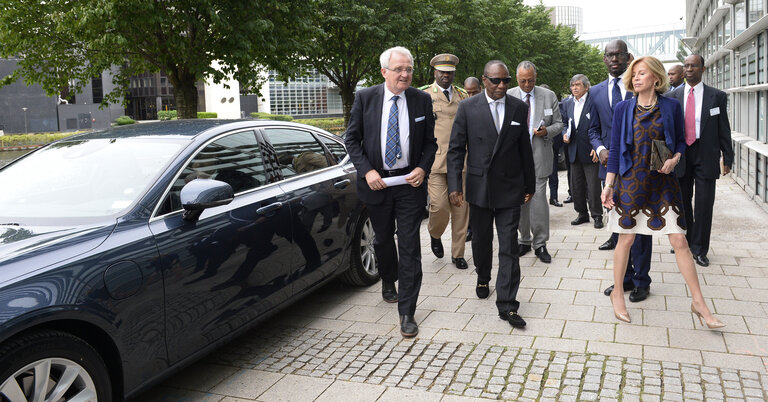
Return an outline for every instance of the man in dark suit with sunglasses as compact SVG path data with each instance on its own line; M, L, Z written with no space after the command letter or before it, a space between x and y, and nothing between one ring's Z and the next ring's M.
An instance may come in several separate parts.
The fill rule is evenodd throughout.
M485 91L460 103L452 129L447 158L447 177L450 202L457 206L468 201L470 209L470 224L473 231L472 248L477 274L476 294L480 299L489 297L489 284L491 277L493 231L494 219L499 237L499 265L496 282L497 306L500 318L507 321L514 327L524 327L526 323L518 313L519 303L516 298L520 282L520 271L517 232L522 204L530 200L535 190L534 166L532 150L528 135L526 103L506 94L511 78L507 66L498 59L487 63L484 69L483 80ZM466 189L461 181L466 157Z

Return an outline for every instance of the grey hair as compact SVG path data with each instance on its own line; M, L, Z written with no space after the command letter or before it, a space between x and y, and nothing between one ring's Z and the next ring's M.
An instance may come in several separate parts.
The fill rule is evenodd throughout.
M570 85L572 85L577 81L581 81L584 86L584 87L588 89L591 85L589 80L588 77L583 74L577 74L572 77L570 81Z
M535 74L537 74L537 69L535 65L535 64L530 61L524 60L517 65L516 71L520 70L521 68L525 70L533 69Z
M380 56L380 62L381 68L388 68L390 59L392 53L399 53L408 57L412 66L414 63L414 59L410 51L404 47L397 46L388 49L383 52Z

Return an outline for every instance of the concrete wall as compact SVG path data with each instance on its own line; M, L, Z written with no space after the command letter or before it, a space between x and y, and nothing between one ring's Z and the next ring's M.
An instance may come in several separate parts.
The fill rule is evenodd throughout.
M0 124L3 128L5 134L58 131L56 108L57 98L47 96L40 85L27 86L21 79L14 83L0 88ZM0 59L0 77L4 77L16 70L18 63L17 59ZM26 107L26 113L22 110Z

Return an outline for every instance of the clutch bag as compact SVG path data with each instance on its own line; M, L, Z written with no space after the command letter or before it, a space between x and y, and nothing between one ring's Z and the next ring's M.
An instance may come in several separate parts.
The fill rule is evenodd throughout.
M672 156L672 152L670 150L667 146L665 141L661 140L653 140L651 146L651 151L650 170L655 171L661 169L666 160Z

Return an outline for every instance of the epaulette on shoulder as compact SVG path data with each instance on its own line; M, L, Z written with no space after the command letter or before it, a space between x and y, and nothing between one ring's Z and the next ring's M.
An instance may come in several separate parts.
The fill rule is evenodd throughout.
M431 86L431 84L427 84L427 85L422 86L417 89L421 90L425 90Z
M468 95L468 93L464 88L458 87L456 85L455 89L457 90L461 93L465 95Z

